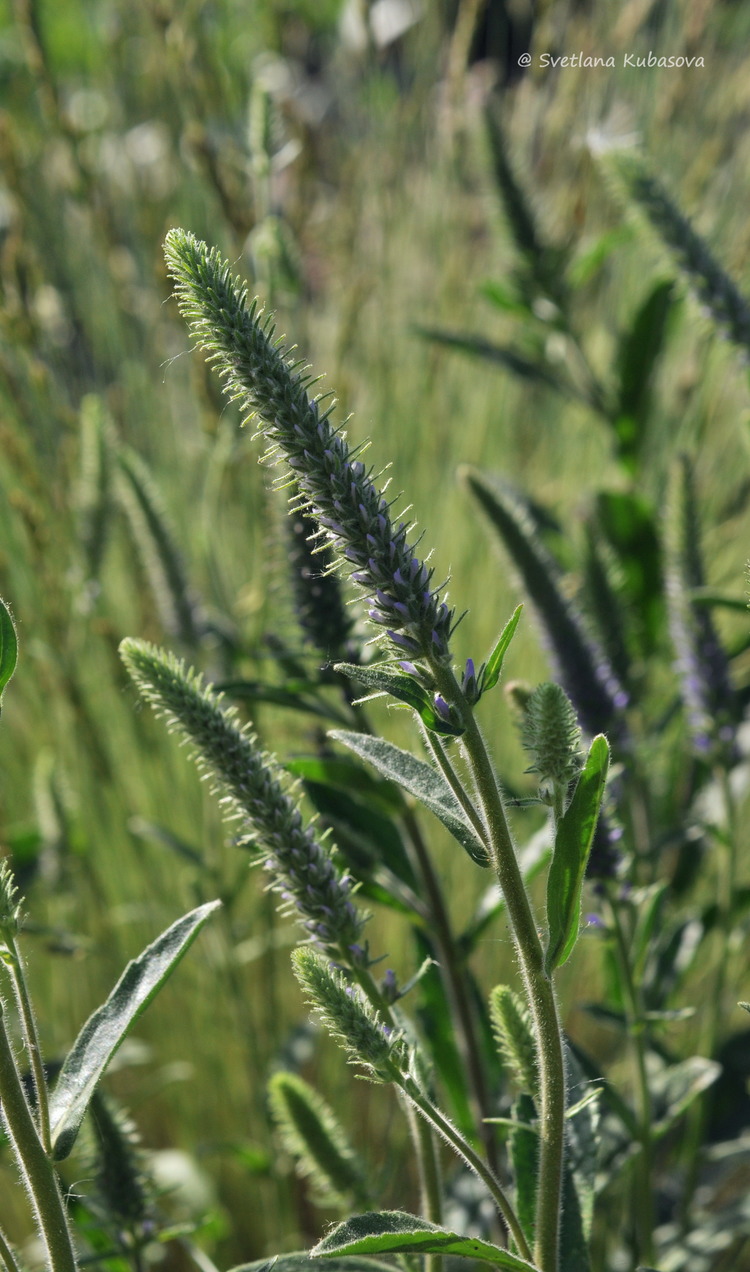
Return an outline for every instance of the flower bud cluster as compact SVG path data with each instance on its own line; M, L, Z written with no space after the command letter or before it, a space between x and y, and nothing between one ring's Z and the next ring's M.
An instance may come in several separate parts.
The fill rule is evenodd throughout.
M258 431L269 441L272 453L280 453L292 470L302 503L317 521L339 556L348 564L353 580L367 593L369 618L408 656L447 659L453 614L431 585L433 571L417 557L408 540L411 527L402 521L393 524L389 505L362 461L354 458L343 435L328 422L332 406L322 412L319 399L310 398L307 390L313 382L299 362L291 361L255 301L248 306L247 291L218 253L179 229L168 234L164 249L181 310L226 382L231 395L258 421Z
M7 862L3 860L0 864L0 942L12 940L18 932L21 924L22 908L19 898L18 890L15 885L12 872Z
M258 749L257 738L236 724L234 711L221 708L221 697L203 685L202 678L173 656L142 641L127 638L120 647L121 656L141 695L157 709L195 748L198 765L216 780L230 811L241 817L248 831L266 854L264 865L272 877L272 887L290 907L297 910L309 935L335 958L345 949L356 960L366 961L366 954L359 944L363 921L351 899L352 879L339 875L328 851L304 825L299 809L282 787L270 760Z
M522 720L522 744L532 757L531 771L538 773L540 778L540 797L550 803L554 802L554 788L566 791L571 782L578 774L582 765L581 746L581 733L573 706L562 688L552 681L538 686L526 700Z
M310 948L303 947L294 951L292 956L293 968L307 999L321 1018L328 1031L341 1042L354 1061L363 1065L374 1080L382 1082L393 1081L396 1074L403 1066L406 1048L402 1037L381 1021L376 1012L357 987L351 985L342 972L332 967Z
M660 184L645 167L638 156L628 151L613 151L610 156L616 172L625 185L631 198L638 204L656 230L672 250L690 279L699 299L713 318L739 347L750 353L750 304L714 258L708 246L679 211Z

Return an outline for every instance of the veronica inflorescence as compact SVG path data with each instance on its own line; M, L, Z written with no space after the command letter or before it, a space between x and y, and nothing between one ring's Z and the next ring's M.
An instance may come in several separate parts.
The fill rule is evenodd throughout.
M297 910L309 935L334 959L346 953L349 961L366 962L366 953L359 944L364 920L351 900L351 879L338 873L329 853L310 828L304 826L299 809L281 785L273 769L272 761L261 752L253 735L236 724L234 710L221 708L221 697L203 685L202 678L169 653L163 652L143 641L127 639L119 646L124 663L139 692L194 746L198 765L217 781L231 812L238 815L266 853L264 864L284 902Z
M431 586L433 571L417 557L408 540L411 527L402 521L393 525L389 504L376 486L371 471L353 455L343 434L329 423L333 404L321 410L321 400L307 394L314 381L303 364L295 360L276 337L274 325L254 301L248 305L248 290L217 251L184 231L175 228L166 236L165 251L168 267L175 281L178 303L196 338L218 368L232 395L258 423L258 431L270 444L270 454L280 453L292 470L300 502L310 510L339 555L349 564L352 579L368 594L370 620L383 629L402 654L446 661L454 613Z

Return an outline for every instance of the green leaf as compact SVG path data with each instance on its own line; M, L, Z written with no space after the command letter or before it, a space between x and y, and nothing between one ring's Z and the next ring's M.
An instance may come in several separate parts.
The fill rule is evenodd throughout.
M482 680L482 694L497 684L501 673L505 655L513 638L521 616L524 605L520 604L516 609L503 630L497 642L487 663Z
M668 321L672 311L674 284L672 280L658 282L637 312L630 329L623 338L619 351L618 366L620 383L616 417L614 426L618 441L619 457L630 469L634 469L643 440L648 409L652 377L664 346Z
M565 1059L568 1076L566 1119L566 1137L567 1141L566 1168L570 1175L577 1206L577 1216L571 1214L571 1220L577 1219L577 1223L571 1222L569 1236L572 1245L587 1247L593 1220L595 1186L600 1143L599 1134L601 1086L593 1087L571 1047L565 1043ZM586 1266L582 1262L581 1271ZM577 1231L580 1227L580 1239Z
M231 697L245 699L255 703L267 703L314 715L320 718L341 723L342 715L335 708L321 699L314 696L319 688L319 684L309 681L289 681L282 685L268 685L261 682L243 680L216 683L212 688L218 693L223 693Z
M17 661L17 637L14 623L10 613L4 602L0 598L0 703L2 698L2 694L15 669Z
M386 666L362 667L355 665L342 663L334 665L334 670L382 693L387 693L411 707L418 713L425 727L436 733L453 736L460 736L463 730L442 718L435 709L431 695L412 676L396 672Z
M532 1265L506 1250L484 1241L452 1232L415 1216L399 1211L384 1211L355 1216L334 1228L311 1252L316 1258L332 1255L368 1253L447 1254L483 1261L519 1272L531 1272Z
M274 1256L234 1267L230 1272L321 1272L321 1266L317 1259L311 1257L309 1252L303 1251ZM394 1272L393 1266L373 1259L354 1257L328 1258L324 1268L333 1272Z
M543 386L567 396L575 396L575 391L562 379L541 362L530 359L520 351L512 347L495 345L481 336L476 336L470 333L456 333L432 328L416 327L417 333L423 337L436 343L501 366L523 380Z
M136 959L130 962L105 1003L92 1014L81 1030L62 1067L50 1100L51 1137L55 1158L61 1161L72 1149L92 1095L110 1060L133 1024L150 1002L210 916L221 903L213 901L195 909L171 925Z
M547 882L547 915L549 938L545 959L547 974L567 960L576 942L580 918L581 890L605 787L609 761L609 746L604 735L598 735L592 742L587 759L569 806L557 826L553 856Z
M479 293L494 306L502 311L529 316L533 316L532 311L528 303L509 287L505 286L500 282L490 280L482 284L479 289Z
M535 1125L536 1113L533 1099L527 1094L522 1094L513 1106L513 1119L509 1142L515 1188L515 1208L522 1228L529 1244L533 1246L538 1176L538 1163L539 1153L538 1130Z
M387 741L365 734L335 730L328 735L371 763L384 776L397 783L418 799L434 814L465 849L476 864L486 867L490 864L486 850L468 821L459 803L442 774L436 769Z
M700 1056L692 1056L677 1064L669 1066L651 1077L650 1086L655 1108L655 1115L652 1125L653 1139L660 1138L675 1124L696 1098L721 1077L722 1067L719 1063Z

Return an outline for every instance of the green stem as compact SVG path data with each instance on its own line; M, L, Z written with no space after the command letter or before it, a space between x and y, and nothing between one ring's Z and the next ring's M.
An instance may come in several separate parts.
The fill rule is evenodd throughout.
M436 1146L433 1135L429 1133L425 1134L425 1129L419 1121L407 1115L410 1134L417 1159L424 1204L429 1219L439 1225L442 1221L442 1194L440 1184L440 1170ZM389 1029L397 1029L398 1023L369 971L359 968L351 969L360 987ZM434 1268L432 1272L439 1272L439 1268Z
M455 1027L457 1045L468 1081L474 1116L477 1123L478 1139L482 1144L489 1164L495 1175L500 1170L494 1129L487 1119L491 1112L480 1047L478 1043L472 993L462 967L442 890L416 820L409 809L404 818L429 906L431 929L440 959L440 969Z
M453 792L480 838L484 841L487 831L475 807L453 767L442 743L437 735L427 733L428 744Z
M27 1102L7 1035L0 1006L0 1094L5 1124L33 1205L39 1232L48 1253L50 1272L77 1272L76 1260L66 1214L54 1166L44 1150Z
M618 958L622 974L628 1030L633 1049L639 1137L641 1160L635 1171L635 1185L638 1201L636 1212L639 1237L639 1258L648 1263L653 1262L653 1234L655 1219L652 1185L653 1167L653 1148L651 1134L652 1105L646 1066L645 1035L637 988L634 981L627 942L623 928L616 898L610 894L608 898L612 919Z
M14 937L9 935L6 940L8 950L11 956L10 969L15 994L22 1025L23 1034L30 1060L37 1102L37 1117L42 1147L47 1155L51 1155L51 1136L47 1084L36 1022L26 980L23 960Z
M5 1265L7 1272L21 1272L12 1249L1 1230L0 1231L0 1258Z
M431 667L439 692L458 709L464 729L463 743L474 773L478 796L487 826L487 844L504 898L532 1014L538 1049L541 1103L540 1118L540 1156L535 1229L536 1235L534 1256L541 1272L558 1272L559 1236L564 1156L566 1079L561 1028L552 981L545 971L543 950L517 860L503 801L495 773L472 710L468 705L451 670L435 660Z
M532 1256L522 1228L511 1203L499 1182L487 1165L460 1133L422 1091L414 1079L402 1073L396 1073L394 1080L404 1092L424 1118L430 1123L486 1185L509 1229L522 1257L531 1261Z

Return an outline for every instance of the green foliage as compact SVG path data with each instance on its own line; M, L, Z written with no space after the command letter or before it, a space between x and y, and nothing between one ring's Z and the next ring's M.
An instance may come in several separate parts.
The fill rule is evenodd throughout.
M3 692L15 669L17 658L17 640L14 622L6 605L0 600L0 701Z
M173 924L138 957L130 962L104 1004L87 1020L67 1055L56 1081L50 1105L51 1138L56 1160L64 1159L71 1151L96 1086L113 1056L129 1031L181 959L219 903L211 902L197 908Z
M520 1272L526 1272L532 1265L505 1250L486 1242L457 1234L400 1211L388 1211L354 1217L337 1226L312 1251L316 1257L338 1256L343 1254L394 1253L449 1254L473 1259Z
M342 1127L330 1108L314 1089L296 1074L280 1070L269 1079L268 1092L270 1109L284 1145L296 1161L298 1172L310 1181L315 1196L321 1205L350 1205L357 1209L367 1208L369 1195L364 1165L350 1144Z
M601 734L593 740L569 804L556 822L553 855L547 882L547 919L549 934L544 963L549 971L565 963L576 944L580 919L581 896L586 866L591 849L604 794L609 764L609 747L605 738Z
M417 799L434 814L465 849L473 861L486 868L489 864L486 850L442 773L436 769L383 739L337 730L333 730L331 736L374 766L383 777L396 782Z

